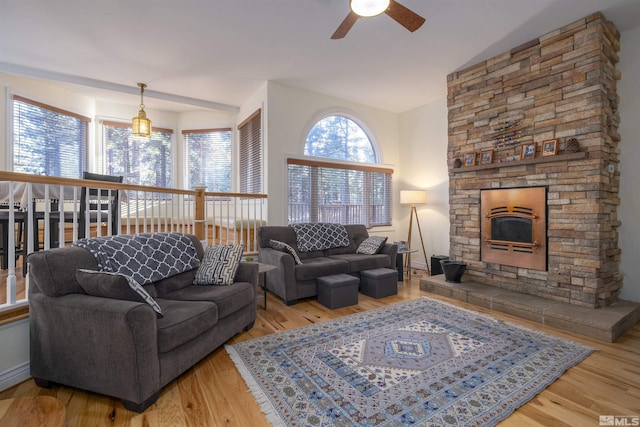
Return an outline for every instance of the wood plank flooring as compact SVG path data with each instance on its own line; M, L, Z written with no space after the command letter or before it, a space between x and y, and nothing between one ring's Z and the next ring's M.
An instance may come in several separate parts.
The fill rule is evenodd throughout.
M259 300L258 316L254 329L236 336L229 342L233 343L354 313L425 296L484 313L534 329L580 342L598 349L581 363L572 368L545 390L502 422L499 426L599 426L599 415L640 415L640 323L614 344L588 339L504 314L493 312L464 303L424 292L419 289L418 275L414 275L412 280L399 284L399 295L378 300L359 295L359 305L336 310L330 310L309 299L288 308L273 294L268 294L268 311L262 309L263 301ZM255 400L223 348L219 348L164 389L157 402L141 414L127 411L118 400L61 386L46 389L38 388L31 379L0 393L0 399L41 395L55 396L66 405L66 427L117 426L172 426L269 426Z

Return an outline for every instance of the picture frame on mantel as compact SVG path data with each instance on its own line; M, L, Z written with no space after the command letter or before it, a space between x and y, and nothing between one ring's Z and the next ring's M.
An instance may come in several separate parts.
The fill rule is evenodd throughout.
M464 155L464 166L475 166L477 153L473 152L474 153L468 153Z
M527 159L531 159L535 158L536 148L536 144L537 143L533 142L532 143L528 143L522 144L521 151L521 160Z
M542 144L541 156L543 157L550 156L554 156L557 154L558 150L558 138L554 138L556 139L551 139L543 141Z
M491 164L493 162L493 158L494 150L492 149L485 149L481 151L480 160L480 164L483 165Z

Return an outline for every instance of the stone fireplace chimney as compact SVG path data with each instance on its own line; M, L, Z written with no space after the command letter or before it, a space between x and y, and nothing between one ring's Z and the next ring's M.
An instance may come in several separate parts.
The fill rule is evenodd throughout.
M616 82L620 76L614 65L618 62L619 32L601 13L596 13L486 61L448 76L448 111L449 130L448 153L450 193L450 258L467 262L467 275L476 282L588 307L604 307L616 301L623 280L619 272L618 222L617 215L619 180L617 169L619 151L617 127L619 122ZM539 231L527 231L540 220L518 221L514 218L525 218L526 210L498 212L491 214L481 212L481 197L488 189L543 187L545 194L545 233L543 241ZM482 233L493 218L508 218L492 222L497 228L504 224L518 228L520 248L544 254L544 263L533 265L500 261L487 254L492 244L497 252L511 250L507 258L514 255L514 241L505 243L503 234Z

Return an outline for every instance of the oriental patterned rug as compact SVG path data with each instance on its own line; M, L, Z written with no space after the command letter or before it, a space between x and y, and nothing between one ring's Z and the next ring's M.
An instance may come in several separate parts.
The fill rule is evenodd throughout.
M393 426L400 425L451 426L484 426L498 423L591 353L592 349L577 343L528 329L428 298L414 300L258 338L225 347L272 425L297 426Z

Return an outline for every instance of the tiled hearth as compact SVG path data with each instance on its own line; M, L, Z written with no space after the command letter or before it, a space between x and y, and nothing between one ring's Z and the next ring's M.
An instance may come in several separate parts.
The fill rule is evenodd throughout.
M509 314L546 325L607 342L613 342L634 326L640 319L640 304L621 301L604 308L596 309L578 306L566 303L551 301L547 299L485 285L463 278L462 283L447 283L443 275L420 278L420 289L424 291L466 302L489 309Z

